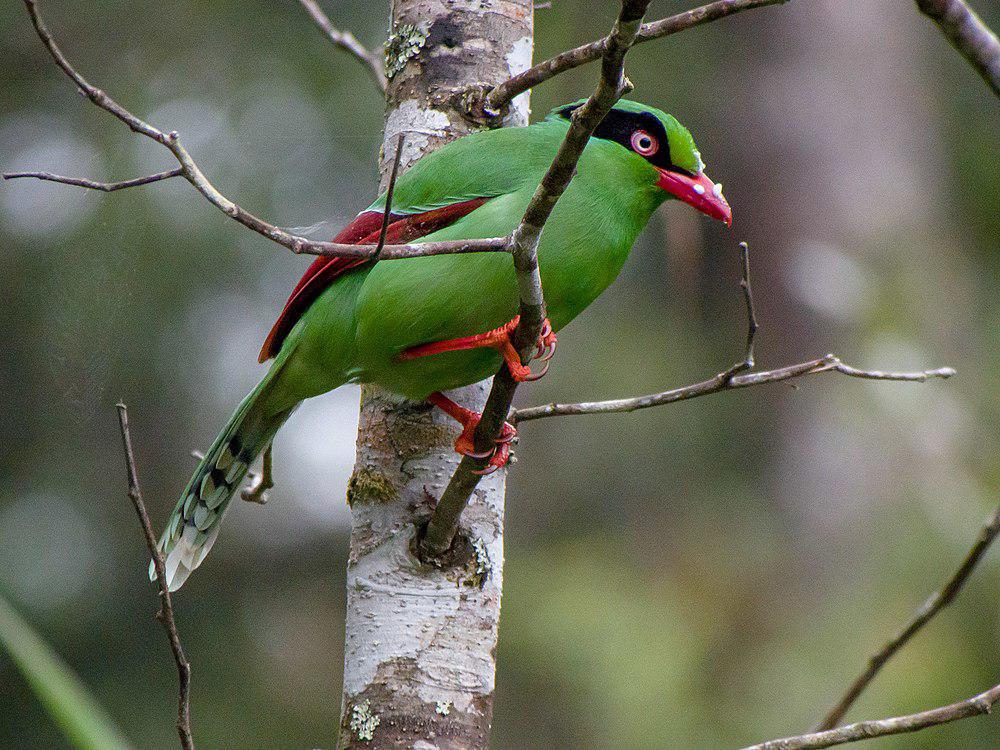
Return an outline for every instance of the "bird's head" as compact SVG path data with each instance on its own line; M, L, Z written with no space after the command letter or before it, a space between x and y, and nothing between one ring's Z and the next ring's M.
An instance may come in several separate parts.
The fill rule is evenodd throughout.
M620 100L596 128L592 137L614 142L630 152L630 158L643 160L654 168L650 174L657 187L709 216L721 220L731 227L732 211L722 192L722 185L714 183L704 172L705 165L689 131L672 116L652 107L632 101ZM574 112L585 100L555 109L550 116L569 120Z

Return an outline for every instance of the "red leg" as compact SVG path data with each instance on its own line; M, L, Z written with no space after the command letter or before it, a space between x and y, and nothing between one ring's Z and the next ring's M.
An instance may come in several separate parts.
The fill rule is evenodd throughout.
M489 474L506 465L510 456L510 444L517 433L513 426L505 422L500 435L496 440L496 447L482 453L476 453L474 445L474 432L481 418L480 414L462 407L439 392L434 392L427 398L428 402L436 406L463 425L462 433L455 443L455 452L472 457L490 459L486 467L477 473Z
M511 341L511 336L520 321L517 315L512 321L489 332L410 347L401 353L398 358L403 361L450 351L468 350L478 348L494 348L500 353L507 365L515 381L520 382L539 380L548 370L548 362L554 353L557 341L549 320L545 319L532 359L540 358L547 363L539 373L533 373L528 366L522 365L518 354Z

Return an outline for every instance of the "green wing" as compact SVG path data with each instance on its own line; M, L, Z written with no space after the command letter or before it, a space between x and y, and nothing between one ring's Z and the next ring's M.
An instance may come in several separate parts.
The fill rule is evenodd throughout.
M477 198L490 198L515 192L528 181L537 183L545 173L568 126L565 122L544 121L527 127L490 130L472 134L452 142L421 159L410 169L398 178L394 191L392 213L404 215L422 213L446 206ZM385 194L381 194L367 210L382 212L385 206Z

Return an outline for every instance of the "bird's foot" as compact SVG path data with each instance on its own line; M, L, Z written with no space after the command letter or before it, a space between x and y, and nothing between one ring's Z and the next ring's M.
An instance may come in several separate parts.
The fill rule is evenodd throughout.
M410 347L399 355L399 360L407 360L444 352L484 348L494 348L501 354L515 382L528 382L538 380L546 374L549 366L548 362L554 355L557 339L549 320L545 319L531 359L539 359L546 363L540 372L534 373L528 366L521 363L521 358L510 339L519 322L518 315L512 321L485 333Z
M474 458L489 459L485 467L474 472L483 475L488 475L505 466L510 459L510 445L518 433L511 423L504 422L500 434L495 440L495 446L480 452L475 450L474 433L481 419L481 414L460 406L439 392L435 392L428 397L429 402L440 408L462 425L463 429L454 446L457 453Z
M536 344L536 349L532 359L539 359L544 362L548 362L554 356L557 344L557 338L555 333L548 318L543 321L543 325Z
M480 420L480 415L472 411L472 418L464 424L462 433L455 443L455 450L460 454L480 459L489 458L487 465L482 469L473 471L475 474L488 475L507 465L511 457L510 446L517 434L516 429L509 422L504 422L500 435L496 438L494 447L482 452L476 452L474 444L474 432Z

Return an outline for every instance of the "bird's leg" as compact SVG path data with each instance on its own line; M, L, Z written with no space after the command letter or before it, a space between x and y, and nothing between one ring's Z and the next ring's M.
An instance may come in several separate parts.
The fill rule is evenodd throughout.
M451 339L409 347L400 354L398 359L403 361L445 352L467 350L478 348L494 348L499 352L506 363L514 380L520 382L538 380L547 373L548 363L555 351L557 339L549 320L545 319L531 359L540 359L546 363L540 372L534 374L528 366L522 365L520 357L512 342L511 337L519 322L518 315L513 320L491 331L460 338Z
M272 444L269 443L263 453L261 473L256 476L250 474L250 484L241 490L241 498L246 501L265 505L268 501L267 491L274 486L272 471Z
M510 424L505 422L495 447L483 452L476 452L474 444L474 432L481 418L481 414L462 407L439 392L434 392L427 398L428 402L439 408L460 423L464 428L455 443L455 450L460 454L476 458L489 458L488 466L476 473L489 474L506 465L510 457L510 444L517 435L516 429Z

